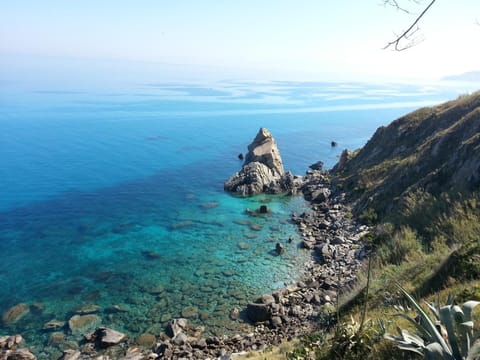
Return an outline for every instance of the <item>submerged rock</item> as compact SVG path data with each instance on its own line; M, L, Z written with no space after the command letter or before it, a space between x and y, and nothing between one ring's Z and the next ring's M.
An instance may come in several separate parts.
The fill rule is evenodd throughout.
M282 160L276 143L270 132L266 128L261 128L253 141L248 147L248 152L245 158L245 162L241 170L224 183L224 190L243 196L248 196L263 193L279 193L286 192L292 188L293 180L293 176L289 173L285 174Z
M30 308L27 304L21 303L19 303L6 311L3 313L2 318L3 323L7 324L16 322L25 315L30 312Z
M101 320L99 316L92 314L87 315L73 315L68 322L69 328L73 335L77 336L78 335L83 335L92 331L100 324Z

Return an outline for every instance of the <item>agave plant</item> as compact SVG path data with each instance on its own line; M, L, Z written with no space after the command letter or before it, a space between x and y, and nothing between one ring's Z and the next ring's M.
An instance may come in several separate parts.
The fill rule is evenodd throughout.
M401 291L418 315L415 319L404 313L399 313L394 315L403 318L410 322L415 328L417 332L413 333L404 329L398 329L399 336L395 336L391 334L385 333L384 337L397 343L400 349L413 352L422 355L425 359L432 360L476 360L480 359L480 338L474 339L474 327L472 317L472 311L480 302L476 301L468 301L460 306L453 304L453 297L447 299L446 305L440 306L438 298L436 303L427 303L428 308L432 314L431 318L410 294L400 286L398 286Z

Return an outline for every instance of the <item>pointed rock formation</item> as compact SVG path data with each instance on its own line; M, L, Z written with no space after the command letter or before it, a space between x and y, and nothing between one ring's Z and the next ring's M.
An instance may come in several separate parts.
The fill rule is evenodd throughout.
M248 152L245 158L245 162L240 172L233 175L224 185L225 190L241 196L249 196L261 193L279 193L286 192L292 189L294 178L291 173L285 173L282 160L276 143L270 132L266 128L261 128L253 141L248 147Z

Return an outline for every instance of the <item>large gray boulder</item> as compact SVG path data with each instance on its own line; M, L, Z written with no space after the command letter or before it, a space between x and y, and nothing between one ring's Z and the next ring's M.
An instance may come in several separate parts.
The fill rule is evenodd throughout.
M225 182L224 187L225 190L241 196L249 196L261 193L279 193L289 191L293 186L293 176L289 173L285 173L282 160L276 143L270 132L266 128L261 128L253 141L248 147L248 151L242 169Z

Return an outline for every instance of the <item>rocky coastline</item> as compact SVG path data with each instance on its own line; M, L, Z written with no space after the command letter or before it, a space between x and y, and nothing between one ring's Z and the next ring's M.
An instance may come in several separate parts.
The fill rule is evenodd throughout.
M72 317L68 323L69 330L83 336L83 340L75 347L64 351L59 360L98 359L142 360L147 359L234 359L240 354L265 348L308 333L320 325L328 325L329 318L343 295L350 293L359 285L358 274L364 269L367 250L361 238L369 231L368 227L355 223L344 195L331 185L329 171L323 171L321 162L312 165L304 176L294 176L283 171L283 165L276 144L268 130L261 128L251 145L243 169L226 182L225 189L243 196L259 192L302 194L311 206L308 212L291 215L291 220L297 227L301 236L301 242L290 246L301 246L312 253L311 260L305 263L304 276L295 283L269 294L265 294L249 304L242 310L234 309L230 315L232 319L241 319L253 325L251 333L244 334L204 337L202 327L191 324L184 318L172 319L164 333L157 337L132 341L123 333L99 326L100 318L88 312ZM0 360L18 359L36 359L29 349L24 347L23 338L19 335L0 337ZM20 304L4 313L4 319L15 321L30 309ZM282 255L285 240L279 240L274 251L278 256ZM52 322L45 331L54 331L66 325ZM252 175L255 168L260 172ZM268 209L262 208L263 212L268 213Z
M248 305L246 309L232 316L239 316L254 324L252 333L218 337L202 337L202 329L192 325L185 319L173 319L164 335L152 340L152 346L148 351L129 342L128 338L112 329L98 328L91 334L87 334L79 349L65 351L61 359L65 360L86 359L114 359L131 360L156 359L234 359L237 354L263 349L270 345L279 344L283 341L306 334L318 326L320 318L336 305L338 294L346 293L355 288L358 282L357 274L362 271L367 250L361 241L362 236L368 231L368 227L357 224L351 217L348 205L344 202L344 194L336 192L330 183L328 172L320 170L309 170L304 177L296 177L298 190L311 205L309 212L291 215L291 221L296 224L301 235L301 246L312 252L312 260L305 264L305 276L294 284L261 297ZM22 347L23 340L18 335L0 338L0 359L36 359L28 349ZM104 336L111 340L102 340Z

